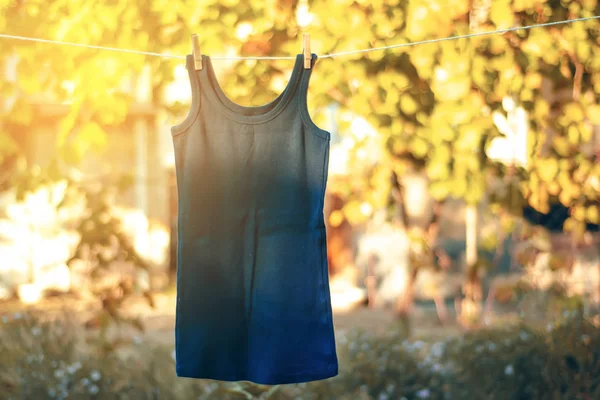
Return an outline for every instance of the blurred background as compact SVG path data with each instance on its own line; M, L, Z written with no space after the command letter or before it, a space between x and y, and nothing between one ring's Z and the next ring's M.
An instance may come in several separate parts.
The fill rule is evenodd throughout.
M340 368L336 378L304 384L273 386L176 378L173 358L177 203L171 127L182 121L190 108L191 90L184 60L0 37L0 399L9 399L537 399L600 399L600 124L600 19L319 59L312 74L308 96L310 114L318 126L331 132L331 150L325 207L330 282ZM302 33L311 34L311 52L321 55L600 15L598 0L346 0L324 1L266 0L109 2L0 0L0 30L2 34L183 56L191 52L190 34L198 33L203 54L214 56L288 56L300 53ZM230 99L246 107L267 104L285 88L293 67L290 60L214 60L218 80Z

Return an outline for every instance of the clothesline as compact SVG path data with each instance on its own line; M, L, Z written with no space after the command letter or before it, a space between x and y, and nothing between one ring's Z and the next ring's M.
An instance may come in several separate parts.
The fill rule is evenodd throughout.
M484 32L473 33L442 38L425 40L407 43L343 52L326 54L319 55L319 58L330 58L347 55L389 49L407 47L413 46L474 37L497 34L501 34L514 31L544 27L575 22L579 22L596 19L600 19L600 16L587 17L572 19L510 28ZM157 53L126 49L108 47L43 39L4 34L0 34L1 38L57 44L119 52L129 53L173 59L180 59L184 60L187 57L161 53ZM296 58L295 56L209 56L214 60L272 60L285 59L292 60Z

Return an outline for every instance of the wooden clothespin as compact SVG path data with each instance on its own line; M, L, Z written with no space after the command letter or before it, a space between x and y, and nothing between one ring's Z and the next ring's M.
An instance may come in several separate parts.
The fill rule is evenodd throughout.
M202 62L202 55L200 49L199 38L197 34L192 34L192 54L193 54L195 70L202 70L203 67Z
M312 56L310 46L310 36L308 33L304 33L303 36L303 51L304 65L304 69L310 69L311 65Z

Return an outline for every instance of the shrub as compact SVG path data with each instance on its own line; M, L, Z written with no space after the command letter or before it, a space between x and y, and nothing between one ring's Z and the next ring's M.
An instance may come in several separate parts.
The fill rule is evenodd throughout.
M340 373L334 378L295 385L265 386L242 382L235 383L176 378L171 346L155 344L133 339L124 354L108 346L91 345L85 341L72 316L50 319L43 315L25 313L0 317L0 392L8 399L232 399L286 400L290 399L323 400L327 399L400 400L427 399L434 400L523 399L600 399L600 330L595 318L584 318L581 313L571 312L560 320L544 328L534 328L522 322L492 327L437 341L426 338L407 340L395 326L385 334L376 336L363 330L356 329L337 333Z

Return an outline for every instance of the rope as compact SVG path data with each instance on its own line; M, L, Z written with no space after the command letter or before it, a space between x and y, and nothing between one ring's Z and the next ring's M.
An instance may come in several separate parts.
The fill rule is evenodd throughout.
M347 55L389 49L407 47L419 45L476 37L487 35L500 34L514 31L530 29L591 20L599 19L600 16L588 17L524 26L516 27L485 32L474 33L443 38L433 39L407 43L350 51L319 55L319 58L330 58ZM100 46L91 45L27 37L4 34L0 34L0 38L39 42L88 48L128 53L174 59L180 59L185 60L186 56L179 56L170 54L149 52ZM214 60L294 60L296 56L286 56L282 57L272 56L211 56L210 58Z

